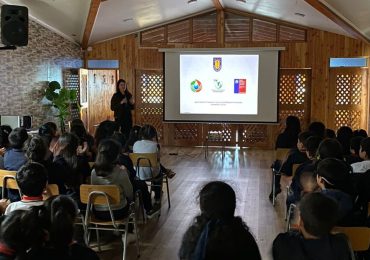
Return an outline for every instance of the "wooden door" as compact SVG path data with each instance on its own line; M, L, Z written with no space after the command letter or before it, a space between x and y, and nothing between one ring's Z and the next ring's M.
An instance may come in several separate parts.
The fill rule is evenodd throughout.
M89 70L88 73L88 105L87 112L89 131L91 134L95 134L95 130L99 123L105 120L114 120L113 112L110 108L110 101L112 97L116 90L117 72L116 70Z
M88 112L88 70L86 69L79 69L79 74L80 90L79 89L80 96L79 94L80 101L79 99L80 105L80 117L83 122L84 122L86 129L89 129Z
M328 119L327 126L335 130L342 126L348 126L355 130L361 128L367 130L368 93L368 79L367 81L368 73L367 68L331 68L329 71L329 96Z

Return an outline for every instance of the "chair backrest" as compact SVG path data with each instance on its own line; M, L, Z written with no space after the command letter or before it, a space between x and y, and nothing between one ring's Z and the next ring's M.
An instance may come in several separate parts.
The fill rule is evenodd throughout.
M89 199L91 204L96 205L107 205L107 196L111 205L120 204L120 191L117 185L92 185L82 184L80 187L80 199L82 203L83 203L88 205Z
M60 195L59 194L59 189L57 184L48 184L46 188L49 195L54 196Z
M333 233L341 233L345 234L348 238L351 244L353 251L365 251L369 249L370 241L370 228L366 227L336 227L333 229Z
M89 161L88 163L90 168L92 169L94 167L95 163L94 161Z
M285 148L279 148L275 150L275 160L284 161L286 158L290 150L291 149Z
M130 153L129 156L132 162L135 167L150 167L154 168L158 166L158 154L156 153Z
M0 171L0 187L8 188L13 189L19 189L16 180L16 173L15 171L1 170Z

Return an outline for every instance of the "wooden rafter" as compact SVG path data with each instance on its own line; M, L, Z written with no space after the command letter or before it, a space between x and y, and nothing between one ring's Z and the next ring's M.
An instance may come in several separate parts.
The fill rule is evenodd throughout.
M213 0L214 8L215 6L216 10L222 10L223 8L222 4L221 4L220 0Z
M370 39L366 37L366 36L353 26L337 14L327 6L320 1L318 0L305 0L305 2L306 2L318 11L334 22L353 37L360 39L366 42L366 43L370 43Z
M83 36L82 45L82 49L86 49L88 46L88 44L91 34L95 21L98 11L100 4L103 1L101 0L91 0L90 8L89 11L87 19Z

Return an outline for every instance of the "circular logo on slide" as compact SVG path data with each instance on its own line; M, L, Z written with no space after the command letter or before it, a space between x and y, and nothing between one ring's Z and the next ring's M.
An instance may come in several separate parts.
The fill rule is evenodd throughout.
M191 90L194 92L200 92L202 89L202 84L199 80L195 79L195 80L191 82Z

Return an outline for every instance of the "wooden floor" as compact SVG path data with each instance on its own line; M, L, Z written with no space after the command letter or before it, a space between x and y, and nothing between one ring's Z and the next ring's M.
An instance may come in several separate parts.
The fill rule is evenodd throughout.
M274 153L270 150L242 149L228 149L223 160L220 150L211 147L207 160L204 156L204 150L200 148L186 148L164 147L162 151L161 161L165 166L174 170L177 174L170 182L171 207L168 211L167 197L164 195L161 215L159 219L152 219L144 225L139 225L141 255L140 260L154 259L167 260L178 259L177 254L183 234L199 211L197 196L202 186L206 183L213 180L223 180L230 184L237 193L237 207L236 214L242 217L255 237L263 259L271 259L271 245L273 240L279 232L283 232L285 227L284 214L284 195L279 195L275 209L268 199L271 182L271 171L270 166L273 160ZM100 253L101 259L111 260L122 259L122 248L120 242L117 240L105 247L105 251ZM127 259L136 259L136 253L134 244L128 246ZM178 155L169 155L169 153L178 153Z

